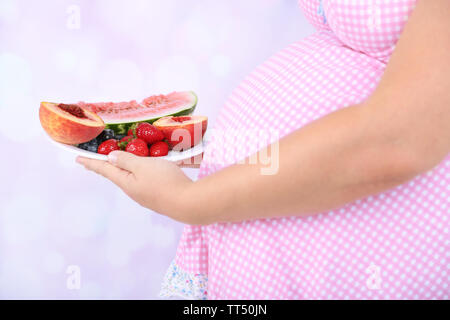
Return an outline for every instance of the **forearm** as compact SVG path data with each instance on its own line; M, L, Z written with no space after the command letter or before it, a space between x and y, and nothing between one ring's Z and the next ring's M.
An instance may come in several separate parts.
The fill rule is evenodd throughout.
M331 209L352 201L393 187L411 178L417 173L415 159L408 145L402 145L402 139L394 139L389 132L380 132L381 128L371 119L369 109L359 105L342 109L307 126L280 140L279 149L279 171L273 175L262 175L260 170L264 167L260 164L237 164L224 169L194 183L189 198L196 199L192 202L193 210L197 217L195 223L203 224L294 215L307 215Z
M193 207L197 215L196 220L200 223L209 223L221 221L239 221L248 219L292 215L306 215L334 208L363 197L380 192L400 184L435 166L450 152L450 58L450 21L448 17L450 2L445 0L426 1L419 1L406 26L382 77L375 91L363 105L345 108L324 117L284 138L280 142L278 174L272 175L261 175L261 165L234 165L194 183L191 197L198 197Z

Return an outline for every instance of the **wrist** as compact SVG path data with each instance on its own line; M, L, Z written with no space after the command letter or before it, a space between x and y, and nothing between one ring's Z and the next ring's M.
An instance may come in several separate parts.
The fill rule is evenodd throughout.
M192 181L189 185L185 186L182 192L180 193L178 215L178 221L192 225L206 225L218 222L214 219L212 199L208 199L207 191L205 192L203 184L198 181Z

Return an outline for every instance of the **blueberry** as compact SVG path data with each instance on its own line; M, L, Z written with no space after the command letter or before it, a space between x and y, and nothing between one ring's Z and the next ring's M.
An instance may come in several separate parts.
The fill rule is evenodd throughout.
M98 147L98 145L94 144L92 144L87 147L87 151L88 151L92 152L97 153Z
M87 149L91 146L97 146L99 145L96 139L94 139L92 140L78 145L78 148L85 150L89 150Z
M93 152L97 152L97 151L99 144L95 138L94 140L93 140L89 142L88 143L88 149L86 150Z
M89 145L88 143L81 143L83 144L79 144L78 147L79 148L85 150L87 150Z
M101 143L107 140L113 139L115 138L115 134L113 130L111 129L105 129L97 138L98 143Z
M116 134L115 139L120 141L121 140L127 135L117 135Z
M97 151L99 144L96 138L88 142L84 143L78 145L78 148L92 152L97 152Z

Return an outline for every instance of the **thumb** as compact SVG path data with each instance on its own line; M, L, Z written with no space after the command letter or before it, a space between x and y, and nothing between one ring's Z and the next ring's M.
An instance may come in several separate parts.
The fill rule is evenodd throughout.
M115 166L130 172L135 172L137 169L139 162L140 158L128 152L120 151L112 151L108 156L108 161Z

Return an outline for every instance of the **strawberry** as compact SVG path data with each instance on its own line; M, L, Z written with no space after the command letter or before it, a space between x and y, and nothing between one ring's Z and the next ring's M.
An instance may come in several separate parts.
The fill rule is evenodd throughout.
M145 157L149 156L149 150L146 142L141 139L137 138L132 140L131 140L126 147L126 151L138 156Z
M131 136L136 137L136 130L137 126L141 123L135 123L131 125L127 133L128 136Z
M118 143L118 141L114 139L109 139L100 144L97 150L97 153L105 155L109 155L112 151L118 150L120 149Z
M125 150L129 142L134 139L134 136L133 135L129 135L121 139L119 143L118 144L121 150Z
M133 135L129 135L124 137L119 141L122 142L127 142L127 143L134 139Z
M171 150L173 149L173 148L170 143L168 139L164 139L163 142L167 143L170 151Z
M164 138L164 134L159 130L155 127L149 123L143 122L138 125L136 129L136 136L149 144L152 144L156 142L162 141Z
M153 144L150 149L150 156L153 157L158 157L165 156L167 155L169 151L169 147L167 143L162 141L161 141Z

